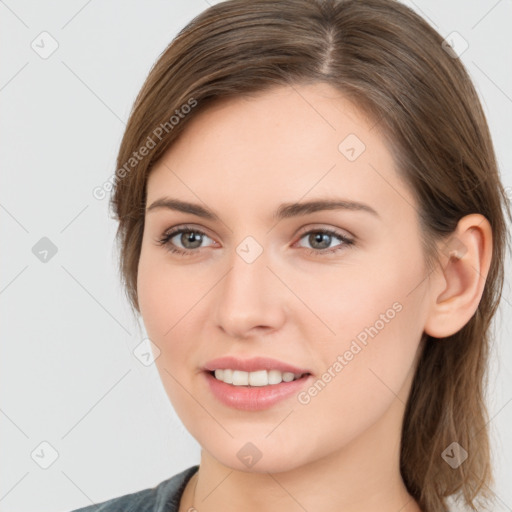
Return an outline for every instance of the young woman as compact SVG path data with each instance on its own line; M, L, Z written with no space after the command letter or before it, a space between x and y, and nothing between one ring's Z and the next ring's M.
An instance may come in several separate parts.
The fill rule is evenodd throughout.
M492 482L485 391L491 321L500 300L506 244L506 216L510 215L485 117L477 94L456 52L416 13L394 0L229 0L208 8L178 34L152 69L135 102L120 149L112 205L119 223L120 269L135 314L140 314L155 349L156 365L172 405L202 449L200 463L148 489L79 510L83 511L254 511L435 512L448 510L450 500L457 498L470 510L488 510Z

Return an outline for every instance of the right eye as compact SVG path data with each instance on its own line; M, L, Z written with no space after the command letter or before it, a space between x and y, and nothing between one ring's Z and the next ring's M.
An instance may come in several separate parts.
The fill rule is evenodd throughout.
M203 241L204 237L212 239L202 231L197 229L183 226L166 231L157 241L158 244L166 247L166 249L173 253L179 254L185 256L192 255L198 248ZM171 240L177 237L177 242L181 244L181 247Z

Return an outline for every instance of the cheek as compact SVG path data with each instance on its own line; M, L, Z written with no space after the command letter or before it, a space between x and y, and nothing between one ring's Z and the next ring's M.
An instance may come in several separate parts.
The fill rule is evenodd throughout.
M160 254L155 251L147 251L147 253L142 252L139 264L137 281L140 310L148 336L160 351L160 356L156 358L155 362L170 399L174 402L179 386L172 376L185 385L191 377L191 373L199 363L196 359L196 342L206 337L200 331L206 323L205 316L209 310L204 305L205 295L212 286L212 277L205 274L198 275L188 268L171 264Z
M424 277L420 265L408 264L400 254L390 251L384 251L356 264L346 264L335 266L319 266L299 271L287 269L286 281L293 283L293 293L307 306L308 312L298 301L294 312L303 312L302 316L294 316L292 320L300 324L309 331L307 338L311 340L320 339L329 344L342 348L344 343L358 336L363 341L370 336L366 330L375 324L378 332L390 331L389 324L399 324L404 317L414 315L411 310L422 306L417 301L418 294L410 293ZM417 322L421 323L421 318L417 318Z
M166 264L165 255L159 254L160 251L143 250L139 261L137 281L137 291L141 313L148 335L153 335L156 340L169 339L180 324L180 319L184 318L187 312L198 299L201 291L197 289L198 284L196 280L190 276L190 272L177 267Z
M187 402L186 396L181 391L182 389L178 383L185 383L187 366L183 363L190 355L190 345L191 339L194 335L188 334L193 315L186 315L192 305L198 301L197 291L190 279L186 278L183 271L179 269L172 269L153 255L146 255L142 251L138 269L137 287L140 309L147 335L160 350L160 355L156 358L155 363L166 392L173 405L183 420L182 411L193 410L193 404Z
M315 352L322 355L323 371L299 398L295 416L296 422L306 425L313 421L320 426L325 438L344 445L365 431L382 417L391 408L397 412L397 418L405 406L414 370L414 363L422 330L417 319L421 308L403 294L374 290L375 295L369 301L364 294L352 295L350 303L327 319L338 333L330 342L324 337L322 343L316 343ZM319 452L328 449L320 439L314 449Z
M154 337L159 338L164 335L169 326L165 324L166 311L171 314L175 310L174 306L175 298L172 294L167 293L162 283L162 279L159 279L159 274L158 267L151 265L149 261L141 256L138 269L137 286L138 299L141 313L147 331L150 338ZM171 317L168 313L167 317L168 321L172 321Z
M374 265L338 269L325 278L318 275L313 288L310 280L294 280L311 310L318 313L322 323L315 319L302 327L307 330L306 336L314 345L314 352L320 357L319 362L327 372L317 387L322 391L312 390L318 411L341 408L363 418L367 415L383 411L395 397L408 377L415 359L424 325L425 305L421 283L424 277L419 253L413 255L418 265L406 264L404 255L390 252L388 257L382 253ZM376 404L377 410L368 409L368 403ZM341 409L334 413L343 415ZM324 379L328 384L323 386Z

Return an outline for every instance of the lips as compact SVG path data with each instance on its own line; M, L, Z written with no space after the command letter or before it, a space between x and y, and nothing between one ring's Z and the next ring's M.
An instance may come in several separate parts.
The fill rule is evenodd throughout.
M232 356L225 356L208 361L202 369L205 382L213 396L222 404L231 408L246 411L260 411L274 407L279 403L290 399L313 380L312 371L307 368L302 368L279 360L266 357L254 357L247 359L243 359ZM213 374L215 370L231 370L251 373L263 370L270 371L274 370L295 375L301 377L289 382L283 381L277 384L271 384L254 387L250 385L235 385L218 380Z
M205 383L209 389L213 397L221 404L230 408L242 411L253 412L268 410L276 406L280 403L294 399L308 384L309 386L314 378L312 375L305 375L299 379L293 381L259 387L243 386L236 386L219 381L206 370L202 374Z
M241 370L247 372L252 372L260 370L278 370L282 372L287 372L295 374L310 374L312 373L310 369L298 367L279 360L266 357L255 357L248 359L242 359L232 356L225 356L208 361L204 366L202 370L209 372L219 369L224 369Z

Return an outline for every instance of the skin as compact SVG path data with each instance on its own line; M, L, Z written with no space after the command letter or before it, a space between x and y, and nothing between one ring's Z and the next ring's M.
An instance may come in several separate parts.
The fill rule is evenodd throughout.
M276 88L249 99L238 98L220 101L191 120L183 134L155 165L148 179L146 206L165 196L203 205L217 214L220 222L160 207L147 211L138 274L139 306L148 335L161 352L155 361L165 389L184 425L202 447L200 469L188 484L180 504L180 512L193 507L199 511L278 511L411 512L421 510L406 490L399 469L400 430L424 331L438 338L450 335L467 323L479 304L491 258L491 227L485 218L475 213L460 220L455 234L463 249L457 258L442 254L440 268L428 274L421 249L417 206L408 187L397 175L392 157L375 125L341 94L326 84ZM318 380L365 328L373 325L398 301L402 308L363 347L308 404L300 404L295 395L262 412L239 411L219 403L209 390L200 368L211 359L228 354L246 358L258 355L276 358L310 370ZM356 210L326 210L274 222L272 214L282 202L301 202L318 198L341 198L366 203L378 212L378 216ZM185 223L206 233L201 244L188 244L180 234L171 238L177 248L188 248L190 256L175 255L156 241L171 228ZM248 235L254 238L264 251L253 263L247 263L235 250ZM337 147L349 134L355 134L367 148L352 162ZM335 236L321 245L305 233L320 228L331 228L355 241L349 247ZM249 441L263 454L251 469L244 465L236 454ZM326 255L324 247L341 249Z

